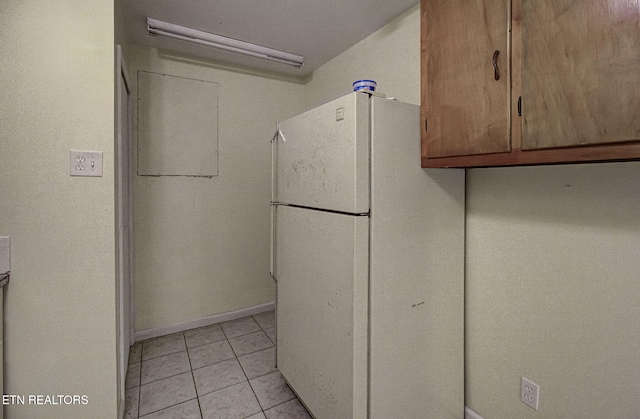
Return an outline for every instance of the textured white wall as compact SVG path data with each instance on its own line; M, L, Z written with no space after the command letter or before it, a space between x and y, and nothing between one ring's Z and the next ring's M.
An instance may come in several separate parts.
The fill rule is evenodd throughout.
M312 78L305 86L305 108L308 109L329 101L353 90L352 83L360 79L371 79L377 82L378 91L401 101L419 105L420 101L420 66L419 3L373 34L313 72Z
M126 57L128 50L128 45L126 33L125 22L124 10L122 4L122 0L114 0L114 41L122 47L123 53Z
M640 162L541 167L467 170L467 258L466 327L467 404L486 419L529 418L630 418L638 416L640 387L640 303ZM540 385L540 411L536 412L519 401L519 384L521 375Z
M88 395L88 405L5 406L5 418L115 418L117 413L116 378L114 199L113 147L114 143L114 14L112 1L100 0L95 1L63 0L55 2L36 0L5 0L0 3L0 174L0 235L10 235L12 240L12 279L5 291L5 311L4 326L5 348L4 361L5 395ZM69 177L69 149L104 150L104 176L97 178Z
M131 46L127 59L135 90L137 69L215 82L219 84L218 176L211 178L179 177L135 177L135 290L136 332L179 324L213 315L275 301L275 288L269 272L271 173L271 139L275 131L276 123L302 111L304 85L227 70L182 57L164 55L158 50Z
M636 379L640 371L640 304L640 257L640 163L608 163L524 168L467 169L466 364L466 403L486 419L537 418L636 418L639 407L640 381ZM312 80L305 87L305 107L312 107L348 91L353 80L368 77L377 80L381 91L411 103L419 103L419 9L415 8L315 71ZM519 401L519 383L522 375L541 385L540 411L536 412Z

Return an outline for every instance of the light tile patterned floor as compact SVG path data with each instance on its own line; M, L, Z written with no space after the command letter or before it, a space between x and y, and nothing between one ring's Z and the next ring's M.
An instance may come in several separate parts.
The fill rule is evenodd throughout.
M126 382L126 396L125 419L312 419L284 381L275 367L275 332L274 312L270 311L240 319L139 342L132 346Z

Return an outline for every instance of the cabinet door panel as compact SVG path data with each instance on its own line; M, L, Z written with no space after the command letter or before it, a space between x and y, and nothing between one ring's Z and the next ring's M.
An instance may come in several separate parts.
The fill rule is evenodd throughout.
M509 98L509 60L510 54L508 50L509 1L458 0L421 0L422 24L422 61L423 114L428 120L428 126L423 143L423 154L429 158L504 152L510 151ZM497 62L500 73L500 79L495 81L495 71L492 61L495 51L499 51Z
M640 100L638 76L640 72L640 0L523 0L524 51L523 56L523 149L536 149L630 141L640 139Z

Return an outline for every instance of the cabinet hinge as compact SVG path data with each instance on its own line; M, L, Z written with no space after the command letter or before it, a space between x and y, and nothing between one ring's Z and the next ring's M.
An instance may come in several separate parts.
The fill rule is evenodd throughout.
M522 97L520 96L518 100L517 108L518 110L518 116L522 117Z

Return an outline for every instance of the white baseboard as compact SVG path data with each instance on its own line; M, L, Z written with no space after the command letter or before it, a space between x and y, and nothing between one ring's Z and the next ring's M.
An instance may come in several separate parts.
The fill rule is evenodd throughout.
M464 419L483 419L482 417L469 408L465 406L465 412Z
M134 333L134 342L185 331L192 329L211 325L237 319L251 315L257 314L275 309L275 302L270 302L264 304L228 312L222 313L191 321L175 325L143 330Z

